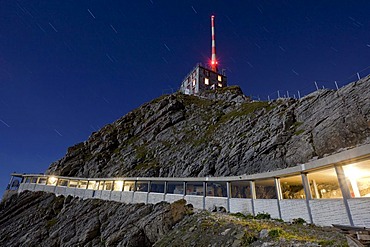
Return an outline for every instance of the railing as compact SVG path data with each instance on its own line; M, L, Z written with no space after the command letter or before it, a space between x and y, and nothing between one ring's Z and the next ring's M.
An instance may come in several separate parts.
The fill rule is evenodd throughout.
M262 212L270 213L272 217L290 221L296 218L303 218L308 222L320 225L342 224L347 225L370 226L370 144L359 147L290 168L265 173L227 177L177 178L137 177L109 178L81 178L34 174L12 174L11 184L20 184L19 188L13 187L20 192L26 190L51 192L57 194L117 201L127 203L156 203L162 201L172 202L184 198L196 208L203 209L211 209L215 207L223 207L230 212L239 212L255 214Z

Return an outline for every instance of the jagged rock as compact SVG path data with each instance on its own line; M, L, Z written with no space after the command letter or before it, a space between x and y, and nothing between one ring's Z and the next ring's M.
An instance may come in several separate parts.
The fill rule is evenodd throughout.
M30 192L26 191L15 195L0 204L0 246L117 246L151 246L170 230L175 224L188 214L190 209L185 205L187 201L181 201L171 205L167 203L159 203L155 205L133 204L128 204L89 199L83 200L76 198L61 196L57 197L53 194L42 192Z

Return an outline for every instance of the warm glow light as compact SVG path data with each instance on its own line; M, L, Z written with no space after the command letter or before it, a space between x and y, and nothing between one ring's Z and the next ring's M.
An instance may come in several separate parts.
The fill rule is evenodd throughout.
M353 180L360 178L361 176L361 171L358 169L352 166L348 166L348 168L346 167L345 171L345 175L350 179L355 179Z
M114 181L114 190L117 191L122 191L123 185L123 181Z
M54 185L56 184L57 180L57 178L53 176L48 178L48 183Z

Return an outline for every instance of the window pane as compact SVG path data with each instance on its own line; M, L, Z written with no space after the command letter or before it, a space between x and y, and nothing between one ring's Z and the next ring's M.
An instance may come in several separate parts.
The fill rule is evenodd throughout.
M101 190L105 189L104 188L104 181L99 181L99 185L98 189Z
M57 178L55 177L48 177L47 181L47 185L51 185L55 186L57 183Z
M186 195L203 195L203 182L187 182L186 185Z
M98 183L95 181L89 181L88 184L88 189L95 190L99 189L98 188Z
M231 182L231 197L234 198L251 198L250 182L248 181L238 181L236 182Z
M47 178L45 177L40 177L38 181L38 184L46 184Z
M148 192L148 182L146 181L137 181L136 184L136 191Z
M223 197L227 197L227 183L225 182L207 182L207 196Z
M370 197L370 160L369 160L357 163L344 166L343 165L344 172L348 182L350 189L352 198L353 197Z
M78 188L82 189L86 189L87 187L87 181L79 181L78 184Z
M32 177L31 179L31 183L37 183L37 177Z
M135 182L133 181L124 181L124 191L134 191Z
M71 180L69 184L69 187L74 188L76 188L78 184L78 181L74 180Z
M331 169L320 170L320 171L308 173L308 178L313 199L319 199L338 198L342 198L342 194L339 185L336 173L334 168L329 168Z
M256 198L259 199L277 199L276 189L274 179L267 179L265 180L256 180L255 182L256 194Z
M104 190L112 190L113 186L113 181L105 181L104 186Z
M59 179L58 182L58 186L68 186L68 180L63 179Z
M123 186L124 182L122 181L114 181L114 186L113 190L116 191L121 191L123 190Z
M167 193L172 194L182 194L184 193L184 189L183 182L168 182L167 185Z
M153 181L152 180L151 185L150 192L163 193L164 193L165 182Z
M305 198L305 194L302 182L302 179L300 175L295 176L282 178L281 177L280 181L283 199L303 199Z

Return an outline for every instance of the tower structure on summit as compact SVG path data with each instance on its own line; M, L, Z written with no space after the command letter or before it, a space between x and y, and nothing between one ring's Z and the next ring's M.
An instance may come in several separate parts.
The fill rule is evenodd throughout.
M180 88L180 92L191 95L198 95L203 92L209 90L214 90L218 88L222 88L227 86L227 78L224 72L219 73L218 65L218 61L216 57L215 27L215 17L213 14L211 17L211 53L211 58L206 66L204 66L200 63L197 64L183 80Z
M216 72L217 74L218 70L218 63L216 57L216 53L215 36L215 26L214 21L215 17L213 14L211 17L211 24L212 42L212 50L211 63L211 67L212 71Z

